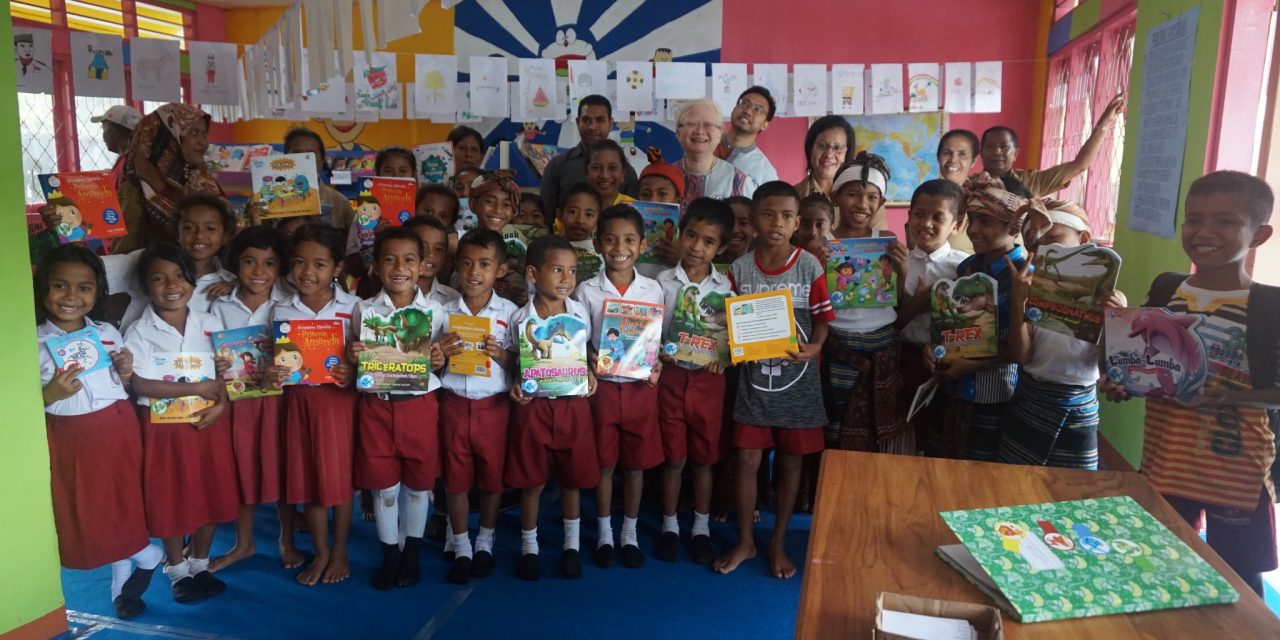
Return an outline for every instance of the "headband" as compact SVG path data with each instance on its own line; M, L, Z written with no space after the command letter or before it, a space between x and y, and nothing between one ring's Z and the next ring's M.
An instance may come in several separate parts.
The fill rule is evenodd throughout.
M863 164L848 164L835 177L831 190L832 194L838 193L843 185L856 181L864 181L878 188L883 198L887 191L887 176L879 169Z

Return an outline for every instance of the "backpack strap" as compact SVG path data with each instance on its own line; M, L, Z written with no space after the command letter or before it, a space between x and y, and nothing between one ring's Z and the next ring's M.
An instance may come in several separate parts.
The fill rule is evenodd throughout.
M1171 272L1165 272L1157 276L1153 282L1142 305L1146 307L1167 307L1177 290L1190 276L1186 274Z
M1252 386L1256 389L1266 389L1275 385L1278 360L1277 350L1280 345L1280 323L1276 323L1280 316L1280 288L1255 282L1250 289L1247 311L1246 346Z

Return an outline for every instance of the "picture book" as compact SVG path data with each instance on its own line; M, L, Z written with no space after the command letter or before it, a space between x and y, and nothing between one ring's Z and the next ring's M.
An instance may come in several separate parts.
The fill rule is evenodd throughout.
M274 337L273 356L275 366L287 368L290 374L283 384L287 385L300 384L312 385L334 383L332 369L343 362L346 331L345 323L340 320L295 320L274 322Z
M428 391L431 374L430 349L433 326L432 311L411 307L405 307L384 314L372 308L365 308L360 318L359 339L366 347L359 353L356 375L356 388L361 391L385 392Z
M455 171L452 144L447 142L417 145L413 150L418 167L418 177L426 183L445 184Z
M465 235L465 233L478 227L478 218L474 212L470 209L469 202L469 198L459 198L459 209L455 224L455 228L459 236Z
M540 180L550 159L562 152L557 146L548 144L539 144L531 142L526 138L522 137L517 139L517 149L526 160L530 168Z
M1103 310L1106 339L1106 375L1113 382L1124 387L1128 394L1135 397L1160 398L1188 401L1197 395L1209 376L1209 355L1199 330L1206 318L1198 314L1177 314L1162 308L1109 308Z
M600 334L597 338L598 353L596 371L597 375L609 377L623 377L644 380L650 377L653 366L657 361L660 348L664 305L617 299L606 299L604 304Z
M214 379L216 374L213 354L201 352L162 352L153 354L149 370L158 380L166 382L202 382ZM149 406L151 423L193 423L197 421L194 415L214 405L214 401L198 396L185 396L176 398L152 398Z
M933 354L936 359L980 358L998 356L997 309L997 281L986 274L978 273L953 280L940 280L932 287L931 308L931 339Z
M640 213L644 221L644 229L643 234L646 241L646 249L636 262L651 264L663 264L655 257L654 252L658 241L664 239L673 244L679 235L678 226L680 208L679 204L635 201L629 204Z
M485 349L485 341L487 336L493 333L491 318L460 314L450 314L449 319L449 331L458 335L461 340L463 349L461 353L449 357L448 368L449 373L477 376L489 376L491 372L491 360Z
M725 302L727 327L730 344L730 358L732 363L779 359L787 356L789 351L796 351L799 345L797 336L792 297L789 288L727 298Z
M98 332L92 325L85 328L65 335L51 338L45 342L57 369L61 371L71 364L77 364L81 369L79 376L112 366L112 362L108 352L102 343Z
M256 157L264 157L271 154L271 146L266 144L254 145L237 145L211 144L205 154L206 164L214 171L240 172L249 170L250 160Z
M62 218L55 230L60 243L83 242L92 239L107 239L126 235L127 231L116 191L109 172L98 171L94 172L43 174L38 176L47 203Z
M935 553L991 597L1016 620L1026 623L1236 602L1240 596L1227 580L1132 498L1123 496L1105 498L946 512L939 514L962 544L940 547Z
M535 240L548 234L546 227L538 225L506 225L502 231L507 257L507 274L495 281L495 291L499 296L522 305L528 299L529 286L525 276L527 248Z
M897 304L898 278L889 255L889 246L896 240L892 237L834 239L829 242L830 255L826 263L827 284L832 305L834 309L892 307Z
M224 377L229 399L233 401L240 399L280 395L282 390L263 385L263 376L272 354L272 339L270 327L264 324L215 332L211 336L215 354L231 361L231 368Z
M1042 245L1035 255L1031 289L1025 309L1025 320L1039 329L1052 331L1096 344L1103 333L1102 300L1115 289L1122 258L1110 249L1089 244L1069 248L1058 244Z
M544 320L532 317L526 319L517 326L518 335L520 370L520 389L526 396L539 397L585 396L588 389L587 343L589 328L587 323L571 315L557 314Z
M313 152L256 157L251 159L250 164L254 202L264 204L266 211L261 218L270 219L309 215L319 215L321 211L319 191L320 184Z
M367 264L372 263L372 252L377 228L380 221L384 220L394 226L401 226L414 216L417 184L413 178L402 178L369 176L359 179L360 190L354 202L355 219L353 223L356 235L361 247L361 254Z
M576 277L579 284L598 275L603 269L603 258L591 245L592 240L577 242L572 242L577 259L577 270Z
M701 291L697 285L687 285L679 291L664 341L663 349L665 354L675 360L698 366L705 366L712 363L727 365L729 361L729 346L725 306L726 294L713 291Z

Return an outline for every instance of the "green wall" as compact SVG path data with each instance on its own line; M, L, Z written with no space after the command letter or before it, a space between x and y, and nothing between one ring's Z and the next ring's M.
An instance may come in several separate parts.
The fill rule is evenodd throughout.
M0 351L0 371L5 371L4 384L0 384L0 406L3 410L3 420L0 424L0 489L3 493L4 514L0 519L0 614L0 633L15 629L63 606L58 557L50 497L50 476L39 382L32 289L28 259L22 182L15 71L14 66L0 63L0 123L8 123L0 127L0 150L8 149L0 175L0 255L0 297L5 310L0 315L0 334L6 338L7 347ZM12 25L9 2L0 2L0 43L12 42Z
M1181 222L1185 194L1191 182L1203 174L1210 126L1210 112L1223 12L1222 2L1211 0L1139 0L1133 60L1129 86L1127 116L1127 137L1122 161L1115 248L1125 258L1118 284L1134 306L1140 304L1155 276L1166 271L1187 271L1190 264L1177 237L1166 239L1128 229L1128 208L1136 167L1138 118L1141 108L1141 89L1147 33L1154 27L1192 7L1199 6L1200 10L1191 81L1187 132L1178 216ZM1103 401L1101 429L1109 441L1137 468L1141 458L1144 412L1144 403L1138 399L1119 404Z

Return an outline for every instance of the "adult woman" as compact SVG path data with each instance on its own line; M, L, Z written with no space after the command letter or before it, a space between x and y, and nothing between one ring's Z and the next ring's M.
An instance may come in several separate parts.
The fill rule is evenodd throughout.
M845 163L846 154L855 146L855 133L846 118L834 115L821 117L811 125L805 137L804 146L807 163L807 174L805 179L795 185L802 197L815 193L821 193L832 198L831 188L837 171Z
M685 191L683 201L685 206L698 197L724 198L740 195L750 197L756 186L752 179L733 165L716 157L713 152L720 141L723 127L723 117L715 102L706 99L687 102L677 113L677 138L684 152L680 165L685 178Z
M457 126L448 134L447 141L453 146L454 166L459 168L472 166L477 167L481 166L485 151L485 145L483 137L477 130L467 126Z
M976 134L966 129L954 129L945 133L940 140L936 155L938 163L940 177L963 187L978 156L979 140ZM952 235L948 242L952 248L970 253L974 250L967 234L967 219L961 222L959 233Z

